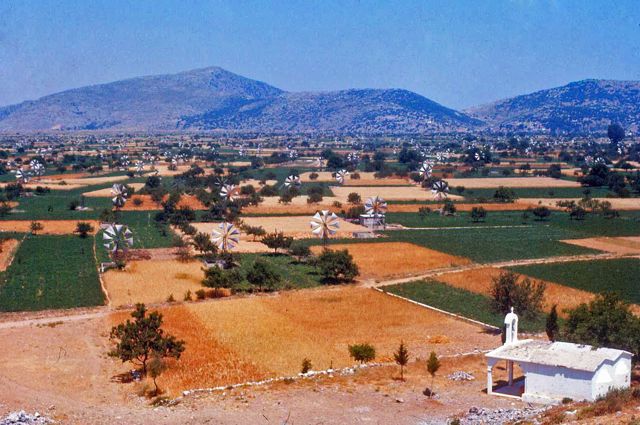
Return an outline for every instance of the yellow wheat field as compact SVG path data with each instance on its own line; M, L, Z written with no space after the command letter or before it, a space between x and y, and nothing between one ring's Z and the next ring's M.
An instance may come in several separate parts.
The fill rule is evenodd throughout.
M415 275L439 268L458 266L471 263L470 259L454 256L409 243L396 242L382 243L362 243L331 245L329 249L336 250L347 249L354 259L359 268L361 278L365 279L370 278L378 279L382 278L399 277ZM312 248L313 252L317 254L321 252L322 248L317 246Z
M379 196L386 200L404 200L431 201L435 198L430 190L424 189L418 186L382 186L378 187L350 186L340 186L338 187L330 187L335 196L341 203L346 203L350 193L354 192L360 194L363 202L370 197ZM449 194L448 198L452 200L460 200L465 198L460 196Z
M125 270L109 270L102 275L112 306L116 307L126 305L133 305L140 302L149 304L163 302L172 294L177 301L182 300L187 291L194 292L202 288L201 282L204 277L203 265L199 260L185 263L174 260L150 260L146 261L133 261L128 264Z
M500 186L515 188L534 188L539 187L543 188L564 187L580 187L579 183L575 181L561 180L548 177L506 177L504 178L456 178L446 179L450 187L463 186L468 189L485 188L496 188Z
M43 225L43 229L36 232L39 234L58 235L73 234L79 222L87 222L91 224L95 230L90 234L94 234L99 228L99 222L94 220L37 220L37 222ZM4 221L0 221L0 232L15 232L26 233L30 232L31 220L6 220Z

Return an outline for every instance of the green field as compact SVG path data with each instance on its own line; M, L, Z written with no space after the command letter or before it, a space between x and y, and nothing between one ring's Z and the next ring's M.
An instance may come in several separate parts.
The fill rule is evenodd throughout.
M596 293L611 291L617 292L625 301L632 303L640 303L640 259L634 258L625 258L621 259L590 261L535 265L512 267L513 271L537 278Z
M298 263L295 259L288 255L280 254L276 255L272 254L239 254L240 262L240 269L245 276L247 271L251 268L256 259L260 258L268 262L281 277L282 279L281 287L286 289L289 288L305 288L317 286L321 284L322 278L316 267L305 263Z
M605 197L614 196L616 195L605 187L594 187L590 188L576 187L562 187L558 188L511 188L519 198L583 198L585 189L590 189L590 197ZM483 198L490 200L497 189L486 189L466 189L462 195L466 198L470 199ZM455 190L452 193L458 194Z
M101 305L104 303L93 253L93 238L82 239L76 236L28 236L21 244L10 267L0 275L0 311L13 311L54 309Z
M167 224L158 223L153 219L158 211L123 211L119 213L118 223L127 225L134 235L134 244L132 248L136 249L140 248L144 249L155 248L172 247L177 236ZM99 240L103 237L100 233Z
M385 291L453 313L501 328L504 318L503 314L495 312L490 298L482 295L451 286L432 280L426 281L415 281L402 284L382 287ZM522 321L521 330L526 331L539 331L544 329L544 319Z

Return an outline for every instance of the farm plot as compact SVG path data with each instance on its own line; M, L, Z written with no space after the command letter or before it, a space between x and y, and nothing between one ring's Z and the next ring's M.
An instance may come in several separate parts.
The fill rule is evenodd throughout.
M51 181L47 182L43 181L37 181L25 184L24 187L29 189L34 190L38 187L59 191L69 191L85 187L85 185L81 184L70 184L61 182ZM0 183L0 188L6 187L8 183Z
M493 347L497 342L497 337L486 334L478 327L391 297L369 289L359 288L337 288L289 292L275 296L226 299L203 303L192 303L164 310L168 330L184 337L188 348L184 358L162 376L174 392L188 388L221 385L272 376L298 374L303 357L310 358L315 369L342 367L354 364L348 354L348 344L368 342L376 346L377 360L390 361L400 339L411 346L413 355L424 358L434 349L443 355ZM252 320L237 320L241 316Z
M383 290L442 310L498 327L503 326L504 315L496 312L489 297L432 280L417 281L382 287ZM539 331L545 327L543 321L524 321L520 321L520 329L526 331Z
M11 262L20 243L17 239L5 239L0 241L0 272L5 271Z
M640 255L640 237L597 237L595 238L591 238L567 240L563 240L562 242L593 249L624 255Z
M162 204L154 202L150 195L138 195L134 194L125 204L122 210L125 211L138 211L159 210L163 210ZM178 208L183 207L187 207L196 210L205 210L207 209L195 196L191 195L183 194L177 204ZM165 196L165 200L169 197Z
M137 211L121 211L119 222L128 226L133 233L134 240L134 244L133 248L164 248L173 246L178 237L167 224L154 221L155 212ZM101 234L97 236L101 239Z
M504 270L492 267L486 267L482 268L443 274L436 277L435 280L451 286L486 296L490 296L493 279L498 277ZM563 316L562 310L575 307L580 304L589 302L594 298L594 294L589 292L558 284L553 282L545 281L547 285L544 302L546 311L550 310L553 305L557 303L559 312ZM522 278L527 277L534 281L541 280L528 276L521 275Z
M264 197L263 202L256 206L249 206L242 209L244 214L294 215L298 214L315 214L316 211L336 209L332 204L339 199L332 197L324 197L321 203L316 204L307 202L308 196L300 196L293 198L290 204L284 204L279 202L279 197Z
M250 226L261 226L268 232L280 231L289 236L296 238L309 238L313 237L310 227L311 216L285 216L281 217L275 216L268 216L266 217L244 217L243 222ZM368 228L342 220L339 221L338 237L345 238L351 237L352 232L358 232L367 231ZM199 231L209 234L216 229L219 223L209 222L204 223L192 223Z
M38 231L38 234L53 235L66 235L73 234L76 228L77 224L81 221L90 223L93 227L94 231L90 233L94 235L99 226L99 222L90 220L39 220L38 223L42 224L43 228L42 230ZM32 221L28 220L5 220L0 222L0 232L6 232L29 233Z
M0 311L40 310L102 305L103 298L93 252L93 238L82 239L76 236L31 236L24 240L17 251L13 261L6 271L1 274L0 293Z
M139 302L150 304L164 302L172 294L176 300L182 300L187 291L194 292L202 288L201 282L204 277L203 266L199 260L186 263L175 260L149 260L147 261L131 261L124 270L110 270L103 274L104 283L112 306L116 307L127 305L132 305Z
M456 202L455 204L457 211L464 212L470 211L475 207L479 207L483 208L487 211L517 211L525 210L536 206L532 204L530 205L519 203L478 203ZM443 204L439 203L419 204L392 203L388 205L388 212L392 213L397 212L418 212L420 208L428 207L433 210L442 208Z
M359 243L339 245L331 245L331 249L347 249L354 259L359 268L361 279L376 279L409 276L426 272L435 269L469 264L471 261L465 258L454 256L409 243L387 242L383 243ZM312 248L314 254L318 254L323 250L319 245Z
M379 196L387 200L405 200L430 201L434 199L431 191L415 186L382 186L378 187L368 186L344 186L336 187L332 186L331 189L337 199L342 203L346 203L349 194L353 192L360 194L363 200L370 197ZM447 197L452 200L461 200L465 198L460 196L451 194Z
M463 186L468 189L483 188L497 188L500 186L515 188L536 188L573 187L580 187L579 183L575 181L555 179L550 177L497 177L495 178L456 178L446 179L450 187Z
M638 288L638 277L640 273L640 258L623 258L617 259L549 264L545 264L511 267L513 271L544 280L556 282L561 284L593 293L598 293L606 291L616 291L626 302L640 304L640 292Z
M349 174L343 183L347 186L409 186L410 184L409 180L401 178L375 178L374 173L372 172L358 172L360 178L353 178ZM310 179L311 172L303 173L300 176L302 182L336 182L335 178L331 172L325 172L317 172L318 178L314 180Z
M620 210L640 210L640 198L594 198L600 201L607 201L611 203L612 208ZM516 201L520 203L530 204L546 206L552 209L562 209L556 206L558 201L572 201L579 202L580 198L521 198Z
M70 178L62 180L52 180L51 183L56 183L60 184L63 180L67 185L86 186L97 185L125 181L129 179L129 177L125 175L118 175L116 176L88 177L86 178ZM42 182L47 182L47 180L43 178Z

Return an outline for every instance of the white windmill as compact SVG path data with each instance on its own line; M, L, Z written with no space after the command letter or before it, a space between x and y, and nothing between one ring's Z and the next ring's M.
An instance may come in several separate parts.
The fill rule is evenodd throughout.
M111 193L113 196L112 201L113 205L117 208L121 208L125 205L127 198L127 191L123 184L115 183L111 189Z
M337 214L324 210L317 213L312 218L310 224L313 234L317 237L323 239L323 244L325 247L329 237L335 235L339 227L339 220Z
M419 170L419 173L423 180L425 180L432 176L433 167L432 163L428 161L424 161L421 166Z
M223 185L220 191L220 195L225 201L229 201L230 202L234 201L237 190L236 186L232 184L226 184L224 185Z
M434 183L432 187L432 191L435 200L441 200L445 198L447 198L449 190L448 183L442 180L439 180Z
M220 250L224 251L228 251L234 248L238 245L240 237L240 231L231 223L226 222L222 222L218 227L219 230L212 230L212 240Z
M119 252L126 253L133 244L133 234L127 226L120 224L114 224L109 225L105 230L103 234L103 243L106 249L111 253L112 257L117 255Z
M29 182L31 175L30 171L21 169L16 170L16 178L19 183L21 183L25 184Z
M284 186L287 188L299 188L301 185L301 181L299 176L295 175L291 175L286 178L284 182Z
M378 196L374 196L367 199L364 205L366 214L373 219L375 225L381 224L385 227L385 215L388 207L386 201L382 198Z
M336 181L340 184L344 184L344 182L346 178L349 173L345 170L343 169L336 172L335 177Z
M45 167L40 162L36 160L32 160L29 164L31 173L36 176L41 176L43 175L45 171Z

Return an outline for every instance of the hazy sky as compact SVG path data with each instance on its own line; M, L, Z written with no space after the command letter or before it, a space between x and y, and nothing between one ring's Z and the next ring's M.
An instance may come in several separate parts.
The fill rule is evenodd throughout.
M250 1L90 1L0 0L0 106L75 87L142 75L168 73L214 65L291 91L354 88L406 88L451 107L460 108L587 78L640 79L640 4L636 1L545 1L452 0L434 1Z

